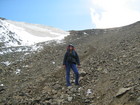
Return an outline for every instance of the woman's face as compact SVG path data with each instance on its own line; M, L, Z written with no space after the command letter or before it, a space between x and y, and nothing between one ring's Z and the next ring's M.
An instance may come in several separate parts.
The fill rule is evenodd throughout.
M69 49L72 50L73 50L73 47L71 45Z

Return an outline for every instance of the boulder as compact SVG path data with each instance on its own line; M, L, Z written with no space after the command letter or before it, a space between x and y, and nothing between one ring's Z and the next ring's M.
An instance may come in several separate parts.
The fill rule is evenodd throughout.
M79 71L81 77L83 77L88 74L82 69Z
M57 83L54 87L55 90L58 90L63 89L61 88L63 87L58 84Z
M132 88L120 88L117 94L116 93L116 97L118 97L124 94Z
M74 97L68 97L68 101L71 102L73 98Z

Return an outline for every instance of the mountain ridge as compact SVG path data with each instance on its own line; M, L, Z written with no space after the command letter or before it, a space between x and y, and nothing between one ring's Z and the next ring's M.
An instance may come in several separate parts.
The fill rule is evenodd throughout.
M36 43L43 42L51 40L61 40L70 33L63 31L62 30L51 27L34 24L30 24L21 22L16 22L8 20L0 20L1 29L2 27L4 31L4 27L8 28L6 29L7 33L9 31L13 33L13 34L17 34L14 36L20 37L17 39L20 39L22 44L23 41L23 45L25 42L25 46L27 43L27 45L29 44L30 45ZM3 33L4 35L4 32Z

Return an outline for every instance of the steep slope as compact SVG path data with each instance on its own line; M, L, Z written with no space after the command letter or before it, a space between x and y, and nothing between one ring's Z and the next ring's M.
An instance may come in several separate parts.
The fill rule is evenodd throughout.
M140 47L140 22L127 26L118 28L106 29L95 29L79 31L70 31L70 35L65 38L65 43L57 43L55 42L45 45L43 49L39 52L34 53L22 61L18 61L18 63L14 63L6 66L0 69L1 82L0 93L1 93L0 100L0 104L5 104L20 105L24 104L29 105L88 105L139 105L140 103ZM62 65L63 56L66 50L66 46L70 43L74 43L77 52L78 52L81 60L81 64L82 68L79 68L80 76L80 87L74 86L67 88L65 85L65 71ZM72 81L74 80L72 71L71 73ZM18 70L22 71L18 74Z

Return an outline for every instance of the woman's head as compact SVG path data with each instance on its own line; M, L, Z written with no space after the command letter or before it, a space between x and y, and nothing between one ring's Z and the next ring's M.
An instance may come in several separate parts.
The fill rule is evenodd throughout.
M71 44L69 44L67 48L68 51L71 51L75 49L73 45Z

